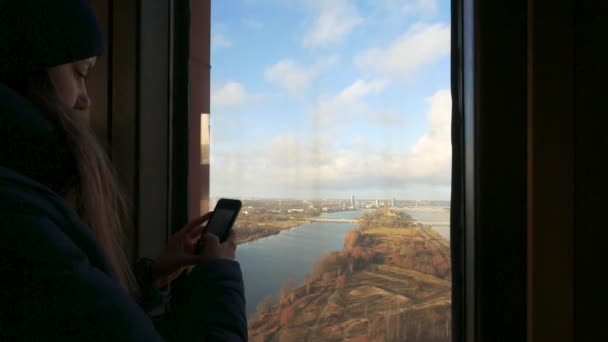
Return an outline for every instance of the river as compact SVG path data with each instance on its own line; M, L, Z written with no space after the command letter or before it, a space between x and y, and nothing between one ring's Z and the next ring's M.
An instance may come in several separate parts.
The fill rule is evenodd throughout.
M433 224L433 229L440 233L440 234L448 239L450 238L450 227L448 222L450 221L450 214L449 210L445 209L435 208L425 208L419 209L413 208L411 209L403 209L401 210L412 216L416 220L423 223L442 222L442 224Z
M307 273L312 274L314 265L320 258L332 251L342 250L344 235L350 230L358 227L354 223L339 223L311 222L299 226L262 239L247 243L238 246L236 256L242 268L245 285L245 293L247 304L247 315L251 316L256 310L257 305L265 296L272 294L275 302L286 279L291 279L297 284L303 284ZM324 214L320 217L327 218L353 219L363 215L366 211L349 211ZM434 215L429 216L429 211L422 214L408 211L417 220L443 221L446 217ZM446 231L449 238L449 229L437 229L443 236Z

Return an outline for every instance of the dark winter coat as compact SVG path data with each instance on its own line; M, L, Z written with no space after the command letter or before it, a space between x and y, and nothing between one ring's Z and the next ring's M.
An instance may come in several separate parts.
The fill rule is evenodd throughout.
M187 275L174 282L167 313L153 321L147 312L146 302L152 290L142 274L146 267L139 267L138 278L147 298L133 298L121 288L107 256L96 241L90 229L55 191L62 172L70 172L63 143L53 127L34 106L0 83L0 341L236 341L247 340L247 327L243 283L239 263L231 261L219 260L199 264Z

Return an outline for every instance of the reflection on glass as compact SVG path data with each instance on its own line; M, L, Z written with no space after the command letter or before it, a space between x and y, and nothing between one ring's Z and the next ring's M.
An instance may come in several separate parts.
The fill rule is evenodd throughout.
M200 134L201 154L200 165L201 179L203 182L209 179L210 165L210 115L206 113L201 114L200 129ZM208 199L206 199L206 196L202 196L200 203L200 213L203 214L207 212L213 208L210 204Z

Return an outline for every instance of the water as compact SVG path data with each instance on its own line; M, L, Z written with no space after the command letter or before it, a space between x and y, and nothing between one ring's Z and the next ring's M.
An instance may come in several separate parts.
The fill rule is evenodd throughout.
M286 279L290 278L297 284L304 283L306 273L312 274L314 265L319 259L330 252L342 250L344 236L349 230L357 228L357 224L347 223L334 223L314 222L304 224L268 237L238 246L237 251L237 259L241 265L244 278L248 317L254 313L259 302L268 295L273 295L275 302ZM405 211L419 221L424 222L449 222L449 212L409 209ZM322 214L324 218L354 219L364 215L366 210ZM434 229L449 239L449 226L434 226Z
M449 210L445 209L445 210L436 208L430 209L431 210L424 208L420 209L404 209L403 211L412 216L416 220L424 223L429 222L444 222L448 223L450 220L450 214ZM450 238L450 228L449 224L433 224L433 229L448 239Z
M302 284L305 280L306 273L312 274L314 264L322 257L332 251L342 250L344 235L350 230L358 227L354 223L333 223L313 222L302 225L269 237L237 246L237 260L241 263L245 285L245 294L247 302L247 313L250 317L255 311L257 304L267 295L272 294L275 301L286 279L290 278L297 284ZM323 214L322 217L330 218L353 219L363 215L362 211Z

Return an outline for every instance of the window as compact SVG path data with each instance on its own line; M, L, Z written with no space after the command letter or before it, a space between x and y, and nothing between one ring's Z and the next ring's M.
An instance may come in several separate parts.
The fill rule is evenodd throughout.
M244 272L251 339L294 341L335 341L339 340L376 341L451 341L451 287L449 231L451 158L450 37L450 1L424 1L360 0L291 2L266 0L232 2L215 1L212 7L211 72L211 113L202 124L210 123L210 208L220 197L239 198L244 204L236 225L240 243L236 254Z

